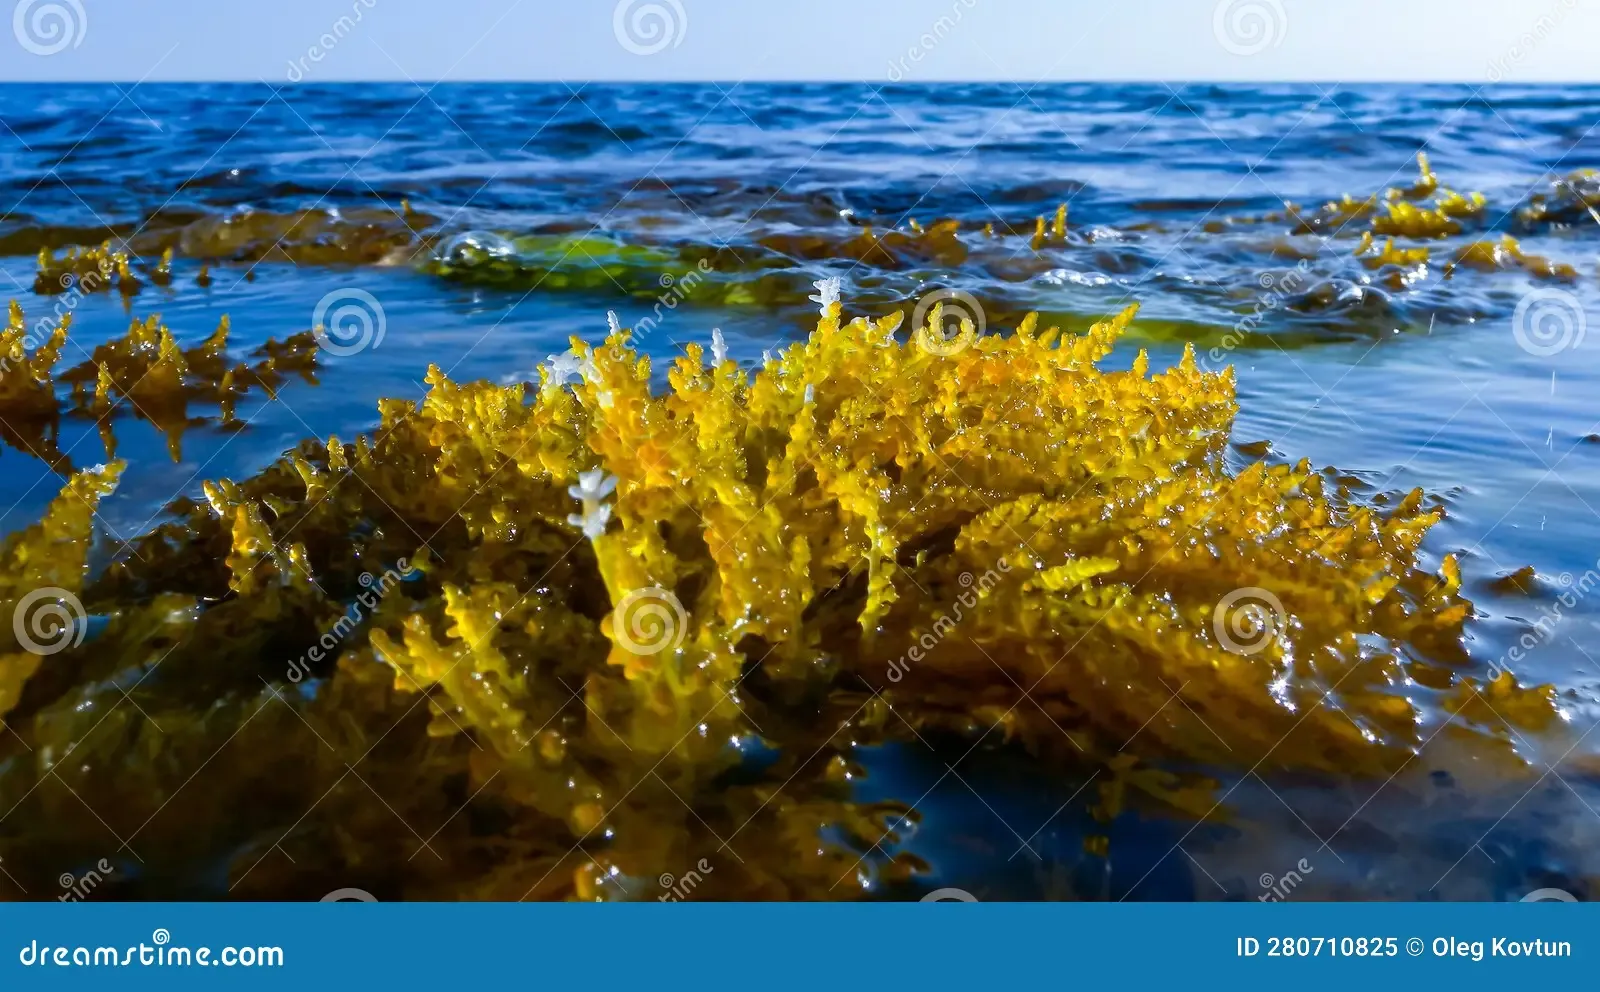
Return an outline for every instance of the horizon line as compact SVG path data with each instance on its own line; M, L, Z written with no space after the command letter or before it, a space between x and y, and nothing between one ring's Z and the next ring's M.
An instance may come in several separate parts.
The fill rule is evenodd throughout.
M1248 79L1199 77L1182 80L1154 78L1097 78L1030 80L1010 78L962 78L883 81L866 78L766 79L654 79L609 77L571 78L480 78L426 79L373 77L276 83L270 80L206 77L154 79L96 78L68 79L21 79L0 77L0 85L47 86L96 85L138 86L167 85L257 85L289 87L392 84L426 86L506 84L517 85L552 85L576 83L586 85L711 85L729 87L760 85L855 85L910 88L947 85L1006 84L1033 87L1052 85L1138 85L1161 86L1179 85L1276 86L1468 86L1486 90L1533 86L1544 87L1600 87L1600 78L1580 80L1508 80L1490 81L1463 79Z

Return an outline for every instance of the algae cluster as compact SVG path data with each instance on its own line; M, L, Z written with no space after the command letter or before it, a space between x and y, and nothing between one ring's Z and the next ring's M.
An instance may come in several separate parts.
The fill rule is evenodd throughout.
M180 460L183 432L214 421L224 431L243 428L235 410L240 399L257 390L272 398L292 376L315 386L317 342L312 332L299 332L281 342L271 339L251 352L249 363L228 354L229 321L225 316L212 334L194 348L182 349L158 316L133 321L125 336L97 345L90 353L72 342L85 359L57 373L69 336L72 314L42 318L29 325L19 304L12 300L7 324L0 331L0 441L45 461L59 472L70 472L74 466L56 444L63 416L96 422L109 460L117 455L113 421L130 415L151 423L164 433L172 461ZM215 406L216 416L194 415L189 408L194 405ZM70 386L70 394L63 402L57 385Z
M1575 266L1523 253L1512 232L1482 241L1508 219L1515 233L1561 232L1592 220L1600 224L1600 188L1591 169L1551 181L1548 192L1533 193L1521 204L1496 214L1482 192L1461 193L1442 185L1426 154L1417 155L1417 181L1359 199L1348 194L1310 210L1289 201L1282 211L1205 220L1196 231L1155 220L1134 222L1119 230L1100 225L1071 227L1068 203L1059 204L1053 214L992 220L978 226L945 216L924 225L913 216L884 231L841 210L842 224L757 234L749 244L708 246L692 241L641 244L594 236L474 234L451 240L423 267L445 279L512 289L616 289L639 298L661 297L666 286L682 299L725 306L802 304L810 287L806 266L840 261L872 274L862 280L863 303L907 303L928 273L973 269L998 285L1055 277L1064 270L1081 273L1080 264L1116 273L1136 264L1117 250L1120 242L1168 233L1205 245L1203 235L1239 234L1263 229L1281 232L1279 239L1229 242L1228 252L1316 259L1317 249L1281 241L1281 237L1361 238L1355 252L1380 286L1398 290L1414 286L1427 276L1432 243L1478 236L1478 240L1448 244L1447 277L1460 265L1481 270L1520 269L1536 277L1570 281L1580 278ZM1004 319L1020 319L1019 304L1000 293L984 309ZM1315 291L1297 301L1307 309L1320 309ZM1390 246L1375 254L1368 252L1376 237ZM1392 248L1397 238L1421 243L1411 247ZM902 287L895 273L914 277ZM1342 276L1334 270L1323 278L1337 282Z
M1135 315L1132 307L1076 336L1026 320L1008 335L947 326L936 306L923 327L843 315L836 282L820 282L815 331L753 369L728 359L719 334L672 363L663 391L617 321L599 344L575 338L530 384L456 383L430 368L425 400L383 400L371 435L307 441L251 479L213 481L108 564L95 564L94 508L116 483L117 463L74 475L41 522L0 546L0 609L47 608L48 654L7 643L0 652L0 787L5 863L37 887L112 850L125 895L307 899L349 885L390 898L658 898L657 876L707 864L704 898L847 898L920 877L928 868L906 844L918 815L902 802L861 803L851 790L858 746L941 735L1028 747L1051 761L1100 769L1095 814L1109 821L1134 799L1183 818L1208 815L1220 800L1207 775L1252 771L1385 779L1441 727L1479 762L1523 770L1513 736L1559 725L1553 689L1483 679L1461 643L1471 611L1452 557L1428 567L1420 545L1440 513L1420 491L1364 502L1308 464L1229 466L1228 437L1237 410L1232 371L1202 372L1189 349L1178 367L1153 372L1142 352L1124 372L1099 368ZM133 399L145 388L182 401L224 366L220 345L181 356L166 333L142 324L100 356L96 380ZM8 395L48 396L55 338L7 380ZM125 362L142 362L150 387L127 385Z
M981 222L940 216L924 224L912 215L882 223L839 208L820 219L808 206L800 217L755 215L726 232L702 219L686 225L653 214L633 215L620 202L607 214L605 231L554 220L525 231L456 230L455 214L383 205L279 212L243 208L221 214L169 210L128 225L92 230L26 230L0 240L0 251L39 251L36 291L52 295L72 288L135 295L148 286L171 286L175 257L199 262L196 284L210 286L212 265L249 265L242 278L252 278L260 262L324 265L408 266L449 282L516 292L618 293L655 304L655 320L680 305L777 308L804 304L817 275L849 271L855 299L877 311L893 304L908 313L929 280L967 273L983 284L984 309L999 321L1016 322L1038 301L1008 287L1076 280L1092 284L1151 265L1134 247L1149 238L1179 237L1188 252L1205 257L1209 243L1230 266L1254 257L1262 268L1282 258L1319 262L1314 280L1287 307L1309 314L1338 315L1352 299L1368 306L1377 294L1346 292L1354 285L1390 292L1420 289L1434 260L1447 278L1463 267L1483 271L1509 269L1568 283L1581 277L1573 264L1522 253L1517 234L1558 234L1600 219L1600 187L1592 170L1574 171L1512 206L1492 206L1483 194L1444 187L1425 154L1420 154L1415 182L1357 198L1349 194L1311 209L1291 202L1262 215L1206 216L1196 229L1154 216L1113 226L1069 223L1069 203L1037 216L993 216ZM1360 264L1351 271L1322 256L1323 243L1356 238ZM54 251L76 239L104 240L98 248ZM1253 273L1244 274L1243 298L1260 296ZM1399 239L1398 247L1372 254L1368 245Z

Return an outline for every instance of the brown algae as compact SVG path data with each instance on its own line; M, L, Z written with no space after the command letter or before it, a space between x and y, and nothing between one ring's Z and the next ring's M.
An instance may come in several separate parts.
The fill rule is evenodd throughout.
M188 429L216 420L224 430L243 427L235 412L238 401L256 389L271 397L293 377L315 386L318 348L313 332L300 332L280 342L271 339L251 352L252 362L240 361L228 353L229 320L224 316L215 331L198 346L182 350L158 316L132 321L126 335L97 345L81 363L57 372L72 323L71 313L42 318L30 327L20 306L13 300L6 325L0 332L0 440L47 462L59 471L72 471L71 461L55 447L62 415L96 421L108 460L117 454L113 420L130 415L149 422L165 433L173 462L180 460L182 435ZM195 416L189 408L197 404L216 406L216 417ZM57 384L71 386L65 403L56 394Z
M9 248L39 252L35 289L41 294L117 291L127 299L149 287L173 285L175 258L198 260L196 285L211 286L214 265L249 265L239 279L252 279L260 262L324 265L410 266L447 281L514 291L621 292L634 299L735 307L778 307L805 303L816 262L846 261L873 273L863 304L903 303L916 296L928 273L968 267L1007 284L1045 277L1076 256L1094 268L1118 271L1129 262L1117 254L1116 242L1157 233L1198 234L1164 227L1159 219L1132 223L1121 231L1103 227L1069 230L1069 203L1059 203L1051 215L1002 218L966 228L955 218L905 219L891 227L876 226L845 211L835 223L798 230L785 223L736 246L658 234L649 218L619 219L626 233L575 233L569 224L548 224L530 233L441 230L442 218L402 202L398 205L278 212L244 209L221 214L150 216L131 231L107 227L102 245L55 254L56 237L86 232L37 232L18 236ZM1201 226L1207 235L1274 227L1290 238L1302 235L1417 241L1363 262L1370 269L1396 265L1376 278L1394 290L1414 286L1427 270L1407 259L1425 252L1427 242L1484 235L1496 218L1482 192L1460 193L1442 185L1426 154L1418 153L1416 181L1358 198L1347 194L1311 210L1292 203L1264 215L1211 218ZM1580 223L1600 223L1600 180L1588 169L1558 179L1503 214L1519 232L1559 231ZM1571 280L1573 266L1534 258L1521 268L1537 277ZM1286 250L1281 240L1230 245L1232 251L1277 253ZM986 300L998 314L1022 311L1002 300Z
M41 522L0 546L0 608L43 605L77 618L55 651L0 647L0 714L6 721L0 791L26 811L3 821L7 849L42 873L105 854L105 830L71 806L88 794L137 853L152 891L314 899L333 879L411 898L631 898L659 873L711 859L709 894L722 898L839 898L926 868L893 848L916 814L903 804L853 801L854 747L942 732L1013 741L1047 758L1105 768L1096 814L1107 820L1134 794L1179 816L1208 816L1222 796L1185 768L1386 778L1441 727L1461 749L1518 775L1527 766L1513 735L1560 726L1553 689L1483 678L1462 644L1472 610L1452 556L1428 567L1420 545L1440 516L1420 491L1371 506L1308 464L1228 466L1236 405L1233 370L1201 371L1190 347L1177 367L1153 372L1142 351L1125 372L1098 368L1135 316L1132 307L1074 337L1026 320L1012 334L947 333L940 309L899 339L900 317L844 319L836 283L820 282L816 330L752 371L727 358L719 335L673 362L662 392L623 329L554 357L531 384L456 383L430 368L425 400L383 400L372 436L307 442L252 478L206 482L203 501L177 500L172 518L95 569L94 509L115 484L120 464L75 473ZM223 380L269 388L273 370L224 360L225 333L186 353L150 321L66 378L87 410L114 397L177 405L218 395ZM7 404L42 412L65 328L1 382Z

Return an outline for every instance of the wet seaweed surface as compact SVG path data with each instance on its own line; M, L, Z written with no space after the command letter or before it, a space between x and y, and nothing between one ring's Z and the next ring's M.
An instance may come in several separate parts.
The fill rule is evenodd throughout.
M843 134L792 182L724 178L704 148L642 177L611 154L670 140L622 105L676 98L667 131L704 90L599 88L579 110L553 109L542 144L492 181L408 179L424 155L421 124L357 183L245 165L174 179L160 166L94 216L32 192L0 224L15 300L0 340L0 441L10 465L0 578L0 861L15 898L315 898L343 889L383 899L905 899L954 885L981 898L1505 898L1550 885L1588 896L1596 868L1595 537L1594 410L1567 397L1597 379L1582 337L1596 294L1600 185L1586 146L1508 164L1443 131L1426 145L1385 134L1385 168L1363 189L1298 174L1259 197L1140 170L1119 187L1093 154L1065 164L1040 158L1139 107L1167 143L1280 141L1303 109L1287 97L1206 92L1153 109L1137 87L1099 94L1117 113L1062 90L1054 137L1030 151L980 146L989 167L922 190L913 155L828 111L848 88L775 88L746 95L781 174L792 142L831 122ZM912 132L951 135L1001 114L983 88L908 89L889 107ZM1531 89L1497 111L1552 142L1600 100ZM1386 98L1354 93L1316 126L1359 143ZM438 112L470 129L480 114L534 113L551 96L532 86L499 110L447 94ZM1459 436L1427 400L1441 392L1521 441ZM57 166L90 195L111 169L92 140ZM332 88L288 108L316 122L352 93ZM159 101L173 126L206 115L180 87ZM7 124L41 147L54 124L7 109ZM374 86L356 91L373 121L403 112ZM851 170L889 163L877 186Z

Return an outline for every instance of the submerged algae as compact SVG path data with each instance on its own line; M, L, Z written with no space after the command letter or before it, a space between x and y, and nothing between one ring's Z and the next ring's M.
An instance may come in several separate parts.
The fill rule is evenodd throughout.
M945 729L1011 738L1040 752L1106 769L1096 815L1114 817L1130 787L1193 817L1211 813L1218 797L1167 767L1276 771L1384 779L1441 723L1429 701L1444 701L1462 746L1517 772L1512 730L1545 731L1558 723L1552 690L1478 678L1461 641L1471 611L1453 558L1426 569L1419 545L1439 516L1420 492L1368 506L1305 464L1229 470L1225 454L1236 408L1232 371L1200 371L1190 349L1179 366L1153 375L1142 352L1126 372L1098 369L1134 316L1133 307L1075 337L1025 321L1012 335L946 334L938 307L902 342L898 318L843 320L836 283L820 285L817 329L753 371L695 345L671 366L663 394L621 328L541 370L538 384L455 383L431 368L424 401L383 400L374 436L307 443L252 479L216 482L90 581L81 581L91 541L85 512L115 475L78 475L41 527L5 546L20 582L50 581L109 622L94 641L39 659L5 654L3 716L30 749L0 764L6 794L33 794L44 815L3 823L9 845L42 866L84 857L104 840L52 820L56 778L127 826L153 892L199 891L219 873L234 894L286 897L333 878L415 898L637 898L639 882L710 856L717 897L837 897L841 879L914 875L920 862L903 851L882 863L916 813L899 803L851 803L852 747ZM352 622L350 602L401 559L421 571ZM307 669L283 666L334 631L333 646ZM226 752L204 786L186 788L197 767Z
M1593 171L1575 171L1506 210L1491 211L1483 193L1458 193L1442 185L1426 154L1419 154L1416 181L1359 198L1347 194L1312 210L1291 202L1264 214L1223 216L1215 203L1197 226L1168 224L1159 214L1168 207L1160 199L1133 205L1144 217L1070 227L1068 202L1038 215L986 213L978 219L857 216L850 208L815 211L812 205L791 204L776 213L760 202L735 228L717 228L691 209L693 225L632 206L625 192L594 227L547 220L526 230L457 230L449 223L460 211L424 212L409 203L276 212L242 207L221 214L158 210L137 224L97 229L29 229L0 240L0 252L39 251L37 292L117 290L127 299L149 284L173 284L174 257L202 262L196 284L211 285L210 265L249 264L248 280L262 261L411 267L449 282L519 292L621 293L640 302L655 301L655 321L679 305L781 308L804 303L813 278L844 270L854 277L853 298L875 309L894 304L907 312L929 282L960 272L984 287L981 300L988 313L1013 322L1038 303L1037 295L1010 289L1071 280L1101 286L1133 271L1157 276L1163 259L1139 251L1141 241L1176 236L1201 257L1213 246L1223 259L1288 257L1317 262L1316 286L1296 310L1338 318L1352 298L1383 311L1383 293L1345 294L1350 284L1374 284L1393 291L1420 291L1429 270L1414 257L1428 250L1424 243L1363 261L1354 271L1320 250L1329 239L1365 237L1409 239L1469 252L1465 239L1504 234L1560 232L1579 222L1600 221L1600 196ZM1251 271L1238 286L1221 288L1216 303L1230 309L1260 293ZM1572 265L1538 259L1517 267L1536 277L1576 279ZM1473 313L1443 299L1427 310L1471 320ZM53 254L65 241L110 238L98 247ZM1394 324L1386 317L1373 326L1386 333Z
M282 342L270 339L250 353L255 362L239 361L228 354L229 318L223 317L215 331L197 346L183 350L158 316L132 321L125 336L99 344L78 364L56 373L70 335L72 313L39 320L30 332L20 305L12 301L7 325L0 332L0 440L47 462L58 471L72 471L72 461L56 447L62 415L96 421L108 460L117 454L113 420L131 414L156 426L165 436L172 461L180 460L184 432L213 418L191 416L191 404L215 404L219 428L234 431L245 427L235 414L238 401L257 388L273 399L291 375L315 386L317 343L312 331L291 335ZM72 387L65 403L56 393L57 382Z

